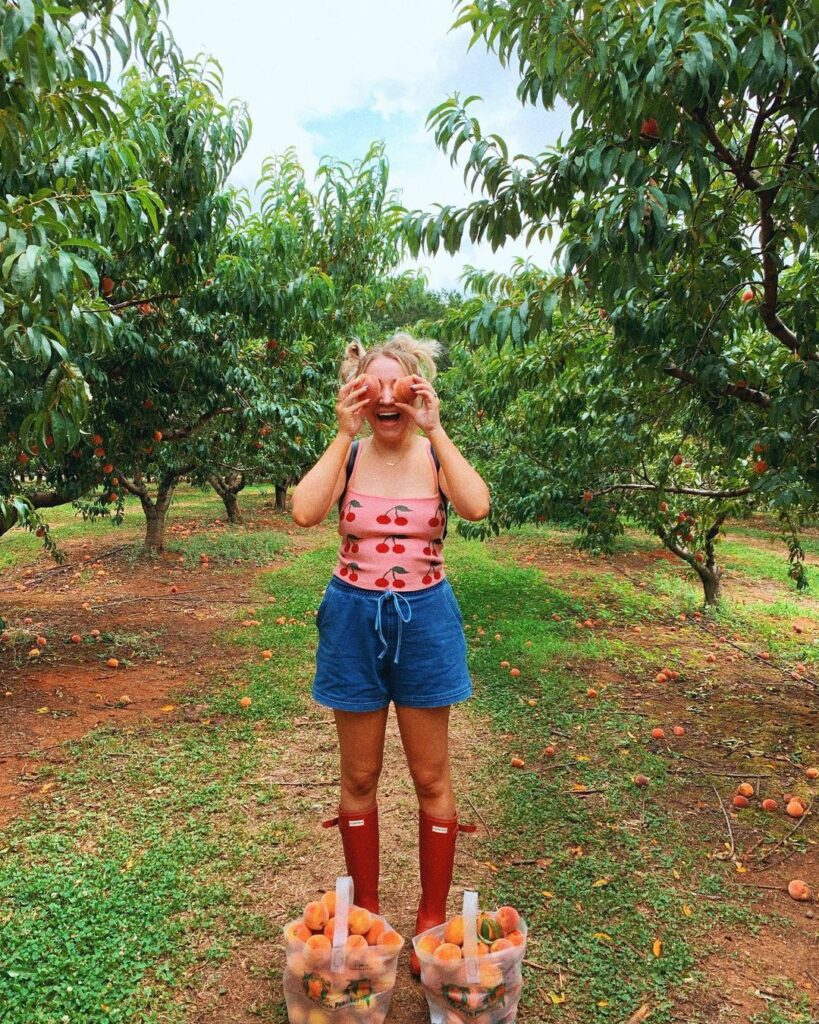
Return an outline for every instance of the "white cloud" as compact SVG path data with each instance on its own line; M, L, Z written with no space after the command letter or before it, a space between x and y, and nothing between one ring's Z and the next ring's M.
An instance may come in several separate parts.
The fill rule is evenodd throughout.
M253 187L264 157L294 146L308 174L312 174L331 140L334 154L348 160L360 157L374 137L386 138L392 183L408 208L430 208L434 202L461 203L468 199L459 168L453 169L424 126L429 110L453 92L482 94L487 101L475 108L485 130L497 131L508 141L512 155L521 149L534 154L549 145L568 124L567 115L522 108L514 93L518 79L478 46L467 53L469 31L449 32L455 13L445 0L332 0L302 0L301 4L236 0L229 6L215 0L171 0L169 24L186 57L202 51L212 54L223 66L225 95L246 101L254 124L250 148L232 176L237 183ZM434 287L453 287L464 263L500 269L509 266L511 254L524 254L522 243L511 243L495 255L487 246L465 250L456 257L422 258Z

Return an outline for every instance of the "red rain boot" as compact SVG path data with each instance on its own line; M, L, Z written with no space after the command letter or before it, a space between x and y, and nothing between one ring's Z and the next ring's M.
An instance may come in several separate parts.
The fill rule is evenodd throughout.
M415 934L445 922L447 901L452 879L457 832L476 832L476 825L459 825L457 815L449 820L433 817L419 809L419 853L421 888L422 893L416 920ZM416 977L420 976L420 962L413 949L410 963L411 971Z
M350 812L339 810L337 817L322 823L327 828L338 825L341 835L347 872L353 879L355 904L377 914L379 913L379 842L378 809L376 804L366 812Z

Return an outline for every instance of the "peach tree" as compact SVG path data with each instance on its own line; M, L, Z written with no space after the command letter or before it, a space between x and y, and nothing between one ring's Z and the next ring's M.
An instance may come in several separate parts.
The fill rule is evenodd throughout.
M85 487L68 453L79 441L92 396L81 364L117 348L120 321L106 299L111 283L102 268L111 242L131 248L155 229L164 212L154 186L145 178L143 164L156 158L156 138L129 121L129 113L109 82L112 50L122 66L152 67L173 56L172 45L160 29L161 4L150 0L53 5L34 0L5 3L0 11L0 410L0 534L17 522L46 532L35 511L79 496ZM42 485L49 469L63 465L61 491Z
M458 21L519 75L519 100L549 109L561 101L571 108L571 129L557 144L541 153L511 157L502 136L485 133L471 111L474 99L449 98L429 115L437 142L454 162L463 156L465 177L480 194L465 206L408 214L404 226L412 249L457 251L463 239L487 240L496 248L512 237L557 238L555 266L539 274L531 268L486 292L485 306L469 326L473 343L526 347L554 331L557 310L569 319L571 307L598 308L606 323L605 348L626 401L646 415L672 391L685 432L695 446L731 450L738 444L754 457L753 489L757 499L780 514L790 537L794 574L804 583L797 535L800 522L817 512L819 481L817 460L819 384L815 235L819 217L819 112L816 88L819 23L805 4L776 0L747 4L546 0L479 0L458 4ZM682 443L672 431L662 462L668 465Z

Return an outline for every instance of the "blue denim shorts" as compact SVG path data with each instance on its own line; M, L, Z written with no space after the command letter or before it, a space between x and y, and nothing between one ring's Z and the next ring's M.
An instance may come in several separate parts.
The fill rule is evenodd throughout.
M353 586L334 576L326 589L316 617L319 638L312 695L317 702L333 709L364 712L384 708L391 702L404 707L442 707L468 699L473 689L467 666L463 622L455 595L446 579L426 589L402 594L392 589L373 591Z

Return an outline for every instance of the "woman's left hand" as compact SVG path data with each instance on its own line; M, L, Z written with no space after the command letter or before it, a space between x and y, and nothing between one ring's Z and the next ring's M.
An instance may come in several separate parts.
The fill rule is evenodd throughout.
M421 406L412 405L396 402L396 407L411 417L419 427L428 435L441 427L440 416L440 401L430 382L425 378L417 374L412 376L415 394L422 400Z

